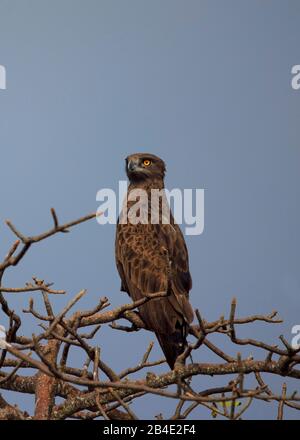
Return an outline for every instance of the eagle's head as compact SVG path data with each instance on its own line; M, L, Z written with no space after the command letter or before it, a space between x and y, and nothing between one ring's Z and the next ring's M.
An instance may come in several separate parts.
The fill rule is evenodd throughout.
M148 153L134 153L136 154L129 155L126 159L126 172L128 177L131 182L134 182L147 179L164 179L166 169L164 161L158 157L152 154Z

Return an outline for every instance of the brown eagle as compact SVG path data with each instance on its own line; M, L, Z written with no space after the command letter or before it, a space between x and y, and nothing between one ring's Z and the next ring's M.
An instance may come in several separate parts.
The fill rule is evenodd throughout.
M188 253L183 235L179 227L175 222L166 199L164 188L165 164L160 158L152 154L138 153L126 157L126 172L130 182L125 202L117 224L115 247L116 263L121 280L121 291L127 292L134 301L142 298L148 293L165 292L168 296L152 299L139 307L139 313L147 328L155 333L169 365L172 370L177 358L184 350L187 344L186 339L189 326L193 319L193 311L189 301L189 292L192 286L192 281L189 269ZM129 195L140 191L148 196L146 203L141 203L141 196L133 198ZM140 220L131 221L130 212L139 200L138 208L135 212ZM158 190L163 195L155 205L152 199L153 190ZM169 215L169 223L164 217L163 202L167 204ZM158 221L151 223L153 212L158 215ZM123 220L126 213L127 223Z

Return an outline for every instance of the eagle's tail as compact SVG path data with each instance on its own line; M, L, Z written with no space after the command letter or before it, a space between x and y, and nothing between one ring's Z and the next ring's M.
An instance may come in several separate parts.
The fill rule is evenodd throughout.
M175 333L168 334L156 333L157 338L168 363L173 371L176 360L180 354L182 354L185 349L187 345L186 337L181 329L176 329Z

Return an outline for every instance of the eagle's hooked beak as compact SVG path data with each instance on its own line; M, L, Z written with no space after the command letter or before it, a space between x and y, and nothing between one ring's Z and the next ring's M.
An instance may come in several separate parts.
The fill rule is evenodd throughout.
M138 165L139 164L135 161L131 160L128 163L127 168L129 172L133 172L137 169Z

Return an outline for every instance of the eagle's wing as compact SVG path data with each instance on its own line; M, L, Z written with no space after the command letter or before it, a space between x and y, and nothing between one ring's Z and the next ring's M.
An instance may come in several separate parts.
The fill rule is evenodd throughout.
M171 286L176 299L184 313L184 315L188 323L191 323L193 319L193 311L189 301L189 292L192 287L192 280L189 269L189 262L188 253L184 238L180 228L174 221L171 217L171 224L162 224L156 225L160 240L165 241L168 251L169 259L172 271Z
M181 231L177 225L146 224L148 225L117 224L116 257L117 266L122 282L122 288L129 293L133 300L139 299L149 293L162 292L168 291L168 296L152 300L140 307L140 313L148 328L159 334L171 334L176 332L179 328L184 331L193 318L193 312L188 300L188 293L191 287L191 278L189 273L187 251Z

